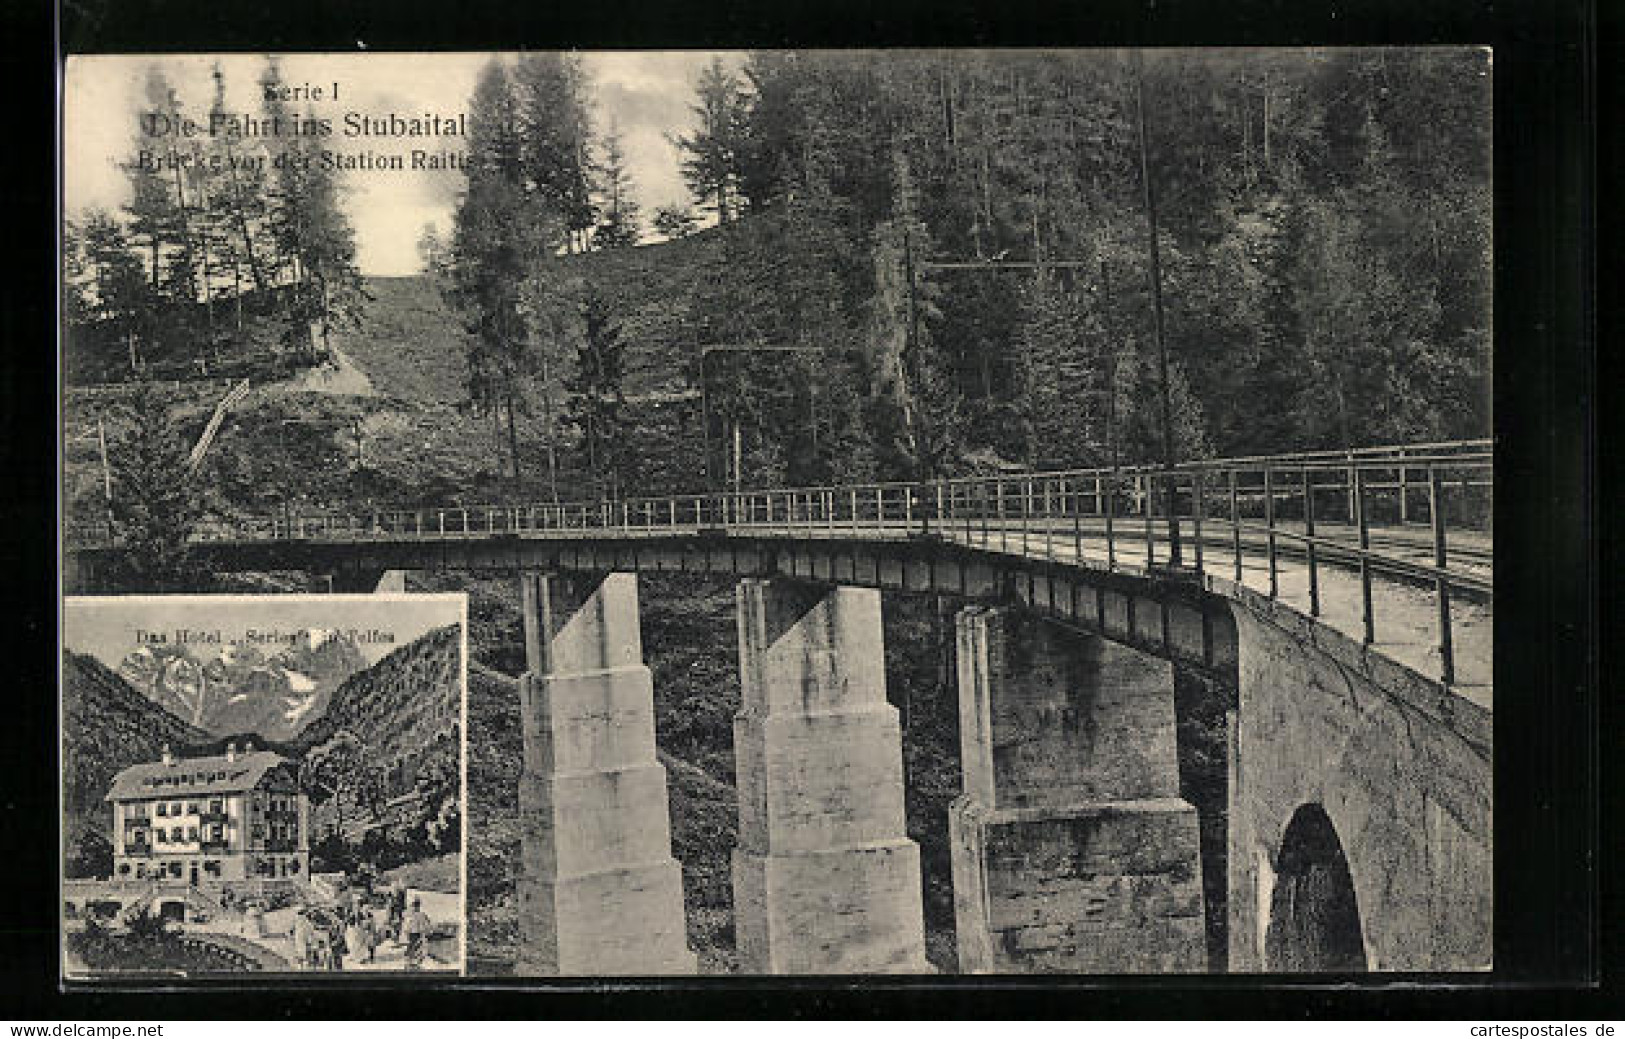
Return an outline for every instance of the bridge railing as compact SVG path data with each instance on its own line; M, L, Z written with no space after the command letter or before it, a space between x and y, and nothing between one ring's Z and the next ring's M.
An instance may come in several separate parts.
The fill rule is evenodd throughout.
M752 490L583 502L299 514L206 525L196 534L200 540L389 540L508 536L558 537L743 531L801 537L945 538L997 552L1116 568L1132 565L1168 575L1217 573L1241 583L1251 569L1272 598L1280 595L1284 565L1306 580L1309 613L1321 615L1324 566L1358 572L1364 640L1374 643L1379 624L1371 583L1378 575L1425 588L1435 601L1442 682L1455 683L1450 604L1458 596L1484 601L1492 595L1493 456L1490 441L1478 440L1193 462L1169 468L1147 466L961 477L931 481Z

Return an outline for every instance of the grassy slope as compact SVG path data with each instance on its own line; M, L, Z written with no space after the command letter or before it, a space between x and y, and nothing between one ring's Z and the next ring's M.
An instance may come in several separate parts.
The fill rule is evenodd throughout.
M336 331L332 342L369 378L374 393L364 396L298 391L294 379L260 386L225 422L205 467L211 512L224 517L282 509L319 509L348 503L364 509L500 501L515 496L508 470L506 429L466 410L465 353L468 332L434 280L420 277L366 279L369 300L360 329ZM681 343L680 323L686 299L715 257L715 238L702 234L681 242L562 259L561 271L588 279L609 297L626 345L625 414L636 438L627 483L649 493L693 489L699 478L698 409L694 401L643 401L648 395L688 389L691 347ZM105 413L116 436L117 410L78 398L65 408L64 487L70 520L102 523L100 461L95 439L97 413ZM517 418L523 481L518 497L540 501L548 495L540 391L532 392L531 411ZM559 495L568 501L593 495L565 429L561 428ZM204 424L214 399L191 392L182 403L187 437ZM560 423L572 358L555 359L552 382ZM358 420L364 466L356 472Z

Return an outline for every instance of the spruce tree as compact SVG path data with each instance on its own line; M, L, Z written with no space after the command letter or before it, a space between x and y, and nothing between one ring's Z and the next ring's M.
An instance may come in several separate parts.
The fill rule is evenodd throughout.
M594 246L603 249L623 248L637 244L641 234L639 207L634 196L634 188L617 127L613 125L604 134L602 144L603 156L599 171L599 222L592 239Z
M620 495L621 455L624 450L623 408L624 348L619 325L611 316L606 298L591 285L585 291L580 314L581 328L575 373L565 384L567 391L566 420L580 432L579 448L582 464L592 480L599 499Z
M744 139L747 98L738 76L728 71L719 58L714 58L698 77L695 89L698 103L691 108L700 125L692 134L679 137L675 142L687 155L681 167L685 182L700 205L716 212L719 224L727 224L737 215L740 175L740 155Z
M467 384L470 400L476 411L505 421L511 476L516 491L521 481L517 416L527 409L525 387L538 366L523 298L524 284L551 243L562 241L562 226L556 215L527 192L526 164L518 101L506 68L495 58L483 68L469 109L470 160L467 191L454 217L452 281L448 292L467 320Z
M195 590L201 576L191 557L189 539L202 511L200 488L193 478L188 463L189 447L163 398L148 383L130 395L107 446L111 480L111 517L115 539L122 548L117 586L132 591Z

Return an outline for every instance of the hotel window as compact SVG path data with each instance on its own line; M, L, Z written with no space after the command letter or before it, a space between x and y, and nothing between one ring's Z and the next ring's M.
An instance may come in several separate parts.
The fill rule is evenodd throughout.
M188 841L196 841L198 838L198 827L194 825L188 828Z
M157 806L157 815L161 817L167 816L168 812L168 807L167 803L159 803Z
M219 799L211 800L210 807L211 814L221 814L223 811L223 802Z
M195 800L187 803L187 813L191 815L195 815L199 813L199 804Z

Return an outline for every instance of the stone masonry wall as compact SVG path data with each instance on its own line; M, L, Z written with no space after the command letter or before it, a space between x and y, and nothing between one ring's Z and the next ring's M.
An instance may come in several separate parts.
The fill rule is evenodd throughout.
M962 971L1102 973L1201 971L1206 963L1197 820L1194 808L1179 797L1171 664L1013 610L972 607L962 611L958 622L962 752L966 791L952 809L950 821L960 966Z
M1305 804L1319 804L1333 824L1354 884L1368 969L1449 971L1488 969L1492 958L1491 762L1488 716L1482 709L1414 677L1323 627L1246 602L1234 604L1240 647L1238 713L1233 736L1230 835L1230 970L1269 970L1262 950L1284 831L1296 811Z

